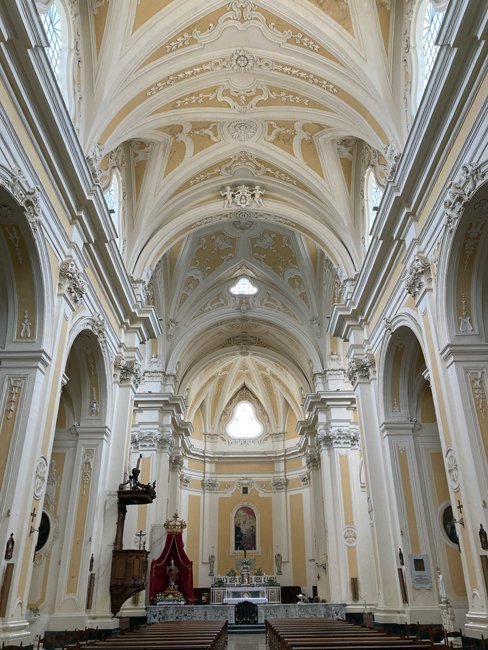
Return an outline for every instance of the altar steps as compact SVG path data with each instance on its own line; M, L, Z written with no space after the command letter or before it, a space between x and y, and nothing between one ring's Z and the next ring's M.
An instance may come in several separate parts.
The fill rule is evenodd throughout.
M228 634L262 634L266 632L265 624L228 624Z

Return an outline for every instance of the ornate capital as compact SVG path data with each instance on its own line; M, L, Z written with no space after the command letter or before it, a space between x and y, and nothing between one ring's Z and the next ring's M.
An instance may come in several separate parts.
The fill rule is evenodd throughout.
M354 358L350 360L346 374L350 382L354 385L360 381L370 381L375 375L375 360L373 355L368 353L362 359L358 358Z
M178 452L172 455L170 461L171 465L171 469L178 472L183 468L184 459L182 454Z
M208 478L201 481L202 488L207 491L213 492L217 491L218 487L218 480L214 478Z
M430 262L425 256L417 255L408 270L408 273L405 279L405 288L407 292L415 298L419 295L422 289L432 287L432 276Z
M288 485L288 481L289 480L284 477L274 477L271 482L273 491L285 491Z
M304 472L306 473L302 473L299 478L300 478L301 484L305 487L309 486L311 482L311 477L310 472Z
M61 293L65 293L74 306L79 306L83 302L86 291L86 284L81 273L72 259L69 258L61 263L59 271L58 290Z
M308 471L319 468L320 464L320 454L315 450L309 450L306 454L306 464Z
M189 486L191 481L191 477L183 472L180 475L180 486L184 488L188 487Z
M144 431L138 431L140 432L133 433L131 437L131 444L134 450L139 451L150 451L171 449L173 442L173 438L170 432Z
M118 382L121 385L128 385L132 384L136 389L140 385L141 377L140 364L136 359L126 360L122 354L118 354L115 358L114 363L114 380Z
M460 174L456 180L451 182L448 186L447 196L444 202L445 216L445 221L448 232L452 234L456 227L463 210L464 206L477 189L484 181L488 173L488 170L485 165L483 169L481 165L472 162L463 166Z
M337 448L348 448L353 449L358 447L359 441L359 434L358 430L350 428L338 428L329 427L319 430L317 436L317 443L320 449L332 447Z

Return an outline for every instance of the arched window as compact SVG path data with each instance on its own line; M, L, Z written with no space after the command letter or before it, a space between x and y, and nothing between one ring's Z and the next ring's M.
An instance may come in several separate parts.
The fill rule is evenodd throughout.
M420 102L429 78L431 74L439 48L436 44L437 37L443 21L445 10L448 0L421 0L417 5L414 23L414 31L413 38L414 46L413 51L417 54L414 57L414 76L416 80L413 86L415 95L414 103L417 108Z
M70 22L69 13L61 0L52 0L48 7L44 4L38 5L40 18L45 31L49 45L46 51L49 61L66 105L73 118L75 109L75 86L73 76L73 67L76 62L76 50L72 37L73 27Z
M110 186L104 191L104 197L109 211L111 215L113 224L117 233L118 238L120 238L121 230L121 203L120 178L117 170L114 170Z
M49 44L47 51L48 57L58 83L60 82L61 62L62 36L62 26L61 17L56 4L53 2L50 6L47 12L40 14L41 19Z
M384 188L377 181L373 168L369 167L365 175L365 187L364 187L366 215L367 215L366 232L365 240L369 243L369 238L370 232L377 214L378 209L384 192Z
M229 436L233 438L245 438L247 439L259 437L263 432L263 426L256 416L253 405L247 401L242 401L237 404L232 418L227 426L226 431Z
M444 11L437 11L432 2L428 2L425 12L423 23L423 40L424 62L424 86L430 76L439 47L435 44L444 16Z
M230 288L230 292L234 295L253 295L258 292L258 288L254 285L252 283L248 277L244 276L237 281L237 283Z

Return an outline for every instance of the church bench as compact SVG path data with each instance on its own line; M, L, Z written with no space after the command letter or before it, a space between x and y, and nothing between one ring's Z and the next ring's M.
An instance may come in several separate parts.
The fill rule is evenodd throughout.
M329 621L317 619L312 620L308 619L275 619L266 623L268 647L272 650L305 650L334 648L339 649L355 650L362 648L373 650L392 648L406 648L410 649L431 647L430 641L427 645L415 639L403 639L375 629L367 629L355 626L342 621Z
M118 637L111 637L96 642L95 646L102 650L119 650L123 649L134 650L154 649L169 650L221 650L226 647L227 637L227 621L168 621L140 628L139 630L127 632Z

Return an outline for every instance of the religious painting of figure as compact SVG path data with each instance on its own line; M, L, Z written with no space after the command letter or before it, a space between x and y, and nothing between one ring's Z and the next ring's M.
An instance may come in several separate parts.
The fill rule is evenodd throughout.
M241 506L236 512L234 516L234 546L235 550L256 551L256 516L254 510L248 506Z

